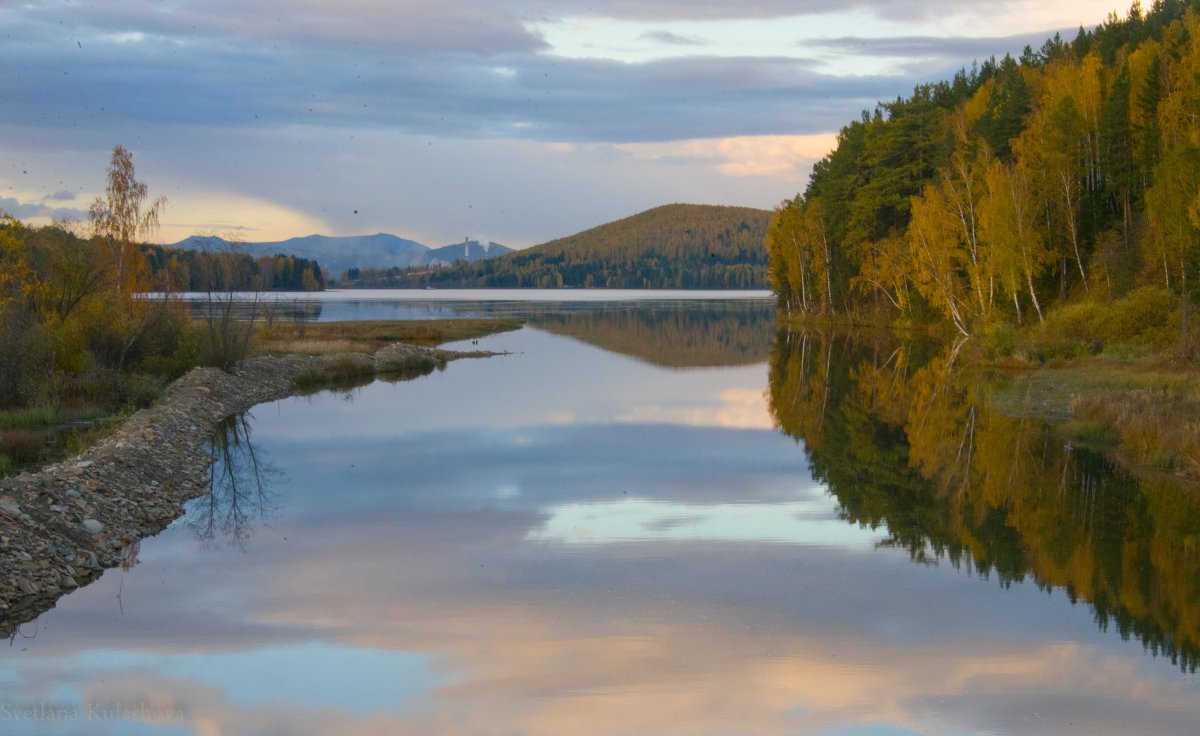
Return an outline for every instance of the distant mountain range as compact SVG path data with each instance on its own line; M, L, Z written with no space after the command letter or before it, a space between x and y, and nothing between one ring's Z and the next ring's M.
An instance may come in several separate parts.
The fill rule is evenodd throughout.
M494 242L481 243L475 239L434 249L415 241L384 233L371 235L338 237L319 235L312 235L280 241L258 242L232 242L216 236L192 236L167 247L191 250L221 250L234 249L255 256L285 254L316 260L325 271L335 277L351 268L370 269L408 268L417 266L448 265L465 258L472 262L511 253L513 249Z

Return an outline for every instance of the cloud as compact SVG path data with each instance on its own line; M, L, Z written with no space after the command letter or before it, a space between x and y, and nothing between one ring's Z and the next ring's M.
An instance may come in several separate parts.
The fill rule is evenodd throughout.
M11 102L5 112L8 124L72 131L79 128L121 130L130 126L191 126L268 128L299 124L325 127L370 126L424 135L492 138L509 136L545 141L591 141L622 142L720 136L793 133L835 129L844 121L847 101L859 110L891 95L896 83L883 77L849 79L814 73L816 62L790 58L708 58L668 59L633 65L597 59L563 59L542 55L496 56L452 55L430 59L418 54L387 53L376 56L352 49L315 48L303 54L267 46L232 47L221 42L182 45L159 38L72 54L34 53L16 46L0 46L0 62L13 72L0 79L0 95Z
M20 21L18 38L59 41L62 45L88 51L97 46L126 45L137 46L158 41L177 44L183 52L187 46L201 47L215 43L242 46L233 39L256 40L270 47L326 48L348 50L354 48L403 49L407 52L489 54L537 51L545 47L542 41L524 27L518 18L500 5L485 12L468 0L410 0L400 3L377 0L346 0L333 5L305 0L279 0L269 3L245 3L234 0L178 0L168 9L151 9L137 0L113 0L101 6L71 6L66 10L52 6L26 6L8 11L10 20Z
M982 61L992 56L1001 57L1006 53L1017 53L1027 45L1039 49L1048 36L1044 33L1032 33L1006 36L985 37L896 36L882 37L851 36L836 38L823 38L806 40L799 45L806 49L825 49L848 55L921 59L930 57L949 60L958 65L969 67L972 60Z
M699 139L661 143L640 143L621 144L616 147L640 159L688 161L697 160L708 162L723 174L735 177L767 176L793 180L806 179L814 163L832 150L836 143L836 134L823 134L786 136L748 136L713 139Z
M14 197L0 197L0 212L6 213L20 220L46 222L54 220L70 221L87 219L88 214L84 209L65 207L53 207L41 202L24 202Z
M682 46L704 46L708 44L704 39L693 36L686 36L663 30L658 31L652 31L643 33L638 37L642 40L652 41L664 44Z
M263 3L179 0L150 7L138 0L115 0L101 4L0 3L0 96L5 102L0 180L23 184L0 192L22 206L22 216L39 216L32 191L78 190L83 203L101 190L104 153L119 142L161 168L145 178L180 207L193 192L234 191L301 213L343 233L390 229L438 243L462 239L461 228L528 245L668 201L701 201L766 207L800 188L812 157L791 140L836 131L860 112L977 59L1042 39L1029 29L1061 27L1065 18L1103 17L1093 3L1043 4L1022 0L979 7L963 5L956 16L932 5L894 0L856 0L834 8L813 1L769 0L754 3L678 0L502 0L485 6L466 0L355 0L335 4L298 0ZM647 55L634 61L575 57L544 29L576 23L623 27L620 41ZM229 211L180 213L178 222L219 225L238 223ZM612 147L674 144L676 151L646 155ZM776 44L755 43L763 28L778 28ZM964 27L989 30L987 39L960 38ZM865 70L830 62L861 58L870 61ZM69 209L69 201L46 199L45 208ZM748 22L740 37L728 21Z
M331 231L329 223L293 208L241 193L204 191L193 191L168 203L160 224L158 241L165 243L175 243L191 235L212 233L250 241L267 241L300 233L305 234L326 233ZM205 219L218 214L219 220Z
M774 425L766 400L761 391L750 389L731 389L722 390L715 400L685 405L668 406L652 404L639 405L617 417L617 421L643 424L675 424L697 427L717 427L733 429L772 429Z

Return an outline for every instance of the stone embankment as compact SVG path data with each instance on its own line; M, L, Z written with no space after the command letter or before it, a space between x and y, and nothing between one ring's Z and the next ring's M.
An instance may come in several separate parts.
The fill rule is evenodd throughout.
M297 377L318 374L350 362L382 372L426 371L458 357L483 357L489 353L458 353L397 344L369 355L259 357L247 361L231 373L211 368L196 368L172 384L154 405L133 415L119 430L75 458L0 481L0 632L5 634L54 605L58 597L98 577L106 569L125 562L135 542L158 533L183 513L183 502L208 492L209 442L219 421L259 404L292 395Z

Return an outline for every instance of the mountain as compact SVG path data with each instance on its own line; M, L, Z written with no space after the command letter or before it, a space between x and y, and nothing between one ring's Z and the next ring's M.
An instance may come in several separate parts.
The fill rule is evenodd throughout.
M456 263L447 267L417 268L401 273L396 286L491 287L557 287L767 289L765 237L770 211L741 207L683 204L662 206L561 239L477 263Z
M430 250L430 255L434 261L449 265L460 259L466 258L469 262L474 262L503 255L514 252L514 249L508 247L492 241L482 244L476 240L470 240L463 243L457 243Z
M298 256L317 261L326 272L336 276L352 268L369 269L407 268L437 263L451 263L464 253L464 244L460 244L434 249L415 241L384 233L356 236L334 236L312 235L280 241L233 243L222 238L213 236L192 236L170 247L191 250L225 250L231 248L256 256L282 254ZM484 247L477 241L469 241L468 250L473 261L511 252L510 248L490 242Z

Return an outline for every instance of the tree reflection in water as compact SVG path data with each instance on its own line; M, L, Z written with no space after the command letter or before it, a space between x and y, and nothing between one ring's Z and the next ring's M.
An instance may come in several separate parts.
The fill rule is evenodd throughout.
M215 546L225 545L243 548L258 526L265 523L276 507L277 493L276 486L284 480L284 474L262 456L251 440L251 415L244 413L227 418L219 424L211 440L210 451L214 459L209 470L209 494L190 503L185 524L199 540Z
M1200 497L1175 479L1161 476L1133 477L1097 452L1072 446L1058 429L1026 411L1000 411L991 398L1004 379L956 358L956 346L939 347L889 336L847 337L816 331L784 331L778 335L771 357L770 411L782 432L803 442L815 475L827 484L847 522L888 530L886 545L905 549L914 561L933 564L943 560L997 580L1004 586L1031 578L1041 588L1064 590L1071 600L1090 603L1098 627L1140 640L1146 648L1194 671L1200 662Z

